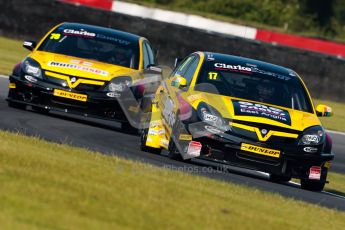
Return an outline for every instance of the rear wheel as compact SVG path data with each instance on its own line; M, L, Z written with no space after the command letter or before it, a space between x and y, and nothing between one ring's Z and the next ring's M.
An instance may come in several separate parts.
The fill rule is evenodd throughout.
M156 154L160 154L162 150L161 148L154 148L146 146L146 144L148 133L148 129L143 129L141 133L140 144L140 148L142 151Z

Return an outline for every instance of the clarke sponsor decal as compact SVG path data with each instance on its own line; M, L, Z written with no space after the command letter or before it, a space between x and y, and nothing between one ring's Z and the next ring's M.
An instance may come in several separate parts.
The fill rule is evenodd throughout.
M283 75L279 73L276 73L261 69L260 69L255 65L247 63L245 65L247 66L245 66L238 64L230 64L220 63L216 62L218 63L214 63L214 66L215 70L222 71L240 72L246 74L261 74L273 77L278 79L287 81L291 79L291 77ZM289 75L292 76L297 76L292 72L290 72Z
M213 65L217 68L222 69L227 69L233 71L239 71L252 72L252 69L250 67L246 67L239 65L232 65L221 63L216 63Z
M82 29L80 30L68 29L64 29L63 32L64 35L73 36L84 37L88 38L92 38L96 37L96 34L94 33L92 33Z
M79 70L82 71L96 74L104 76L108 76L110 74L106 71L102 70L85 66L73 64L60 62L50 61L49 63L48 61L48 66L63 68Z
M286 110L281 109L270 106L268 106L258 103L253 103L244 101L232 100L232 101L234 108L235 115L246 116L253 116L266 118L280 122L289 125L291 125L291 118L289 112Z

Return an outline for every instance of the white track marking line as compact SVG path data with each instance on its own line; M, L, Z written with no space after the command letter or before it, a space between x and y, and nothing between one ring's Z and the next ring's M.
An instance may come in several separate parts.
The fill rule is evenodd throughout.
M340 195L325 191L322 191L322 193L330 195L341 199L345 200L345 197Z
M343 132L335 131L329 130L325 130L329 133L341 135L344 135L345 137L345 133Z
M345 200L345 196L343 196L333 193L325 191L320 192L322 193L336 197L341 199ZM288 183L300 186L300 184L292 181L291 181Z
M0 78L3 78L8 79L8 76L2 75L0 75Z

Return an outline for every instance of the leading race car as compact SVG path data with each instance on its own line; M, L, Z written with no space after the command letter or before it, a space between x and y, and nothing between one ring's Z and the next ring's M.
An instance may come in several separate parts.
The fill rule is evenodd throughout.
M20 63L16 65L10 78L8 101L9 106L25 109L27 105L31 105L34 110L42 112L47 112L54 109L88 116L93 116L120 121L126 127L130 127L130 123L134 126L140 126L140 116L137 111L145 110L142 105L151 103L145 102L145 91L150 85L145 77L159 76L162 71L158 67L149 41L143 37L112 29L76 23L63 23L50 30L37 45L34 41L25 41L23 46L32 52Z
M301 187L308 190L321 191L327 181L327 173L335 154L331 152L332 144L330 137L323 128L318 116L332 116L332 109L325 105L318 105L315 109L306 86L296 72L283 67L251 59L221 54L202 52L196 52L184 59L167 80L158 88L153 102L149 128L143 130L141 137L141 150L158 153L163 149L167 149L170 157L182 160L196 158L228 164L270 173L271 180L281 182L296 178L301 179Z

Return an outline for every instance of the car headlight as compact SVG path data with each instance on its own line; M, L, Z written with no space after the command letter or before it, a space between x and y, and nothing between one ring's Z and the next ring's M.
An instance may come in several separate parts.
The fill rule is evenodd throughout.
M39 63L33 59L31 58L26 58L23 62L23 68L24 73L37 78L42 78L42 71Z
M130 87L132 83L131 77L115 77L117 78L113 78L109 83L107 87L107 91L114 92L124 92L126 88Z
M211 125L221 129L224 130L229 130L229 127L225 120L217 110L211 106L203 102L199 103L197 110L198 115L201 120Z
M301 138L300 137L299 145L318 145L323 143L325 139L325 133L324 129L320 126L316 126L305 130Z

